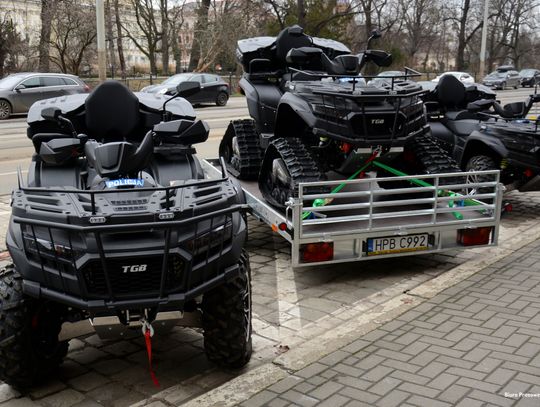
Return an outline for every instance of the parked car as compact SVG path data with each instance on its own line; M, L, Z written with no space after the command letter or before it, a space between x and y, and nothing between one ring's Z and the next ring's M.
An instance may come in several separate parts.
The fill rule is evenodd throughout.
M495 71L490 73L484 78L482 83L487 86L497 89L503 90L507 87L512 87L517 90L521 82L521 77L517 71L511 66L500 66Z
M376 77L369 81L368 84L370 86L380 86L384 84L392 85L392 78L390 77L397 77L404 76L406 72L402 71L384 71L379 73ZM399 81L405 79L403 78L397 78L399 79L394 79L394 81Z
M521 86L524 87L533 87L538 84L540 84L540 70L536 69L523 69L518 73L521 77Z
M191 104L206 103L214 103L219 106L226 106L230 93L228 84L218 75L198 73L184 73L174 75L170 77L160 84L144 87L141 92L157 94L165 94L170 95L174 93L177 85L182 82L189 81L195 81L200 83L201 91L186 98Z
M81 79L76 76L67 74L43 73L18 73L7 76L0 81L0 120L8 119L12 114L26 113L34 102L39 100L74 94L90 92L90 88Z
M442 76L446 75L450 75L454 76L462 82L462 83L467 84L471 84L475 83L474 77L470 74L466 72L454 71L449 71L443 73L432 80L432 82L436 82L438 83Z

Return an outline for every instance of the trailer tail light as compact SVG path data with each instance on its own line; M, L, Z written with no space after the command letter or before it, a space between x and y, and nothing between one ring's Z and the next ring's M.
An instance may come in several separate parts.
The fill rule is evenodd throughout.
M491 234L493 230L493 227L479 227L481 228L467 229L462 229L458 230L457 239L458 243L464 246L469 246L484 245L489 244Z
M300 245L301 262L305 263L309 263L329 261L333 259L334 255L334 249L333 242L320 242L316 243L312 243L304 244Z

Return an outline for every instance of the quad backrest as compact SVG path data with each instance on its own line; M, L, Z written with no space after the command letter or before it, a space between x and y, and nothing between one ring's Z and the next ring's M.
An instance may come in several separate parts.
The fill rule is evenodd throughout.
M137 97L124 85L119 82L110 80L100 84L88 97L85 102L85 115L86 127L91 137L106 142L124 140L130 140L130 137L135 131L140 122L139 101Z
M276 38L276 56L280 62L285 63L287 55L291 49L295 48L308 47L312 46L312 39L307 35L303 33L303 28L297 25L295 25L290 27L286 28L280 32Z
M437 90L439 102L445 107L450 109L455 108L462 108L464 103L466 102L466 91L465 87L461 81L452 75L443 75L438 84Z

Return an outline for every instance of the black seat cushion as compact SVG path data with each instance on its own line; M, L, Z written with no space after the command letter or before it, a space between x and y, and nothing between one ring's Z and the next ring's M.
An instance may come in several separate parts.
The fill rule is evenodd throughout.
M466 103L466 90L462 82L458 79L452 75L444 75L440 80L437 87L438 98L440 103L447 109L455 109L464 108L464 104Z
M482 120L482 117L480 116L476 113L467 111L468 110L456 110L452 111L449 111L445 113L445 117L450 120L465 120L469 119L474 120Z
M293 48L308 47L312 45L312 39L307 35L303 33L303 28L297 25L293 25L293 26L286 28L279 33L276 39L276 56L279 61L285 65L287 53Z
M85 104L86 126L90 137L107 142L112 141L131 140L133 134L140 122L139 101L137 97L124 85L119 82L110 80L101 84L87 97Z
M448 128L450 130L455 134L459 136L467 136L471 134L474 130L478 129L481 125L478 120L462 119L464 120L459 120L455 121L453 120L449 120L444 123Z

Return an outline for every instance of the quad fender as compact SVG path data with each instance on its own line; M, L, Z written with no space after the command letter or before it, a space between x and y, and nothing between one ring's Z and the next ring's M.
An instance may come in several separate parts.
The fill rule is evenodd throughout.
M291 93L285 93L281 99L277 111L276 117L275 136L284 138L289 137L301 137L305 135L307 129L313 129L316 125L316 118L313 113L310 104L305 100Z
M461 168L465 168L468 161L471 157L478 155L486 155L498 159L506 158L509 154L507 149L501 140L487 135L479 131L473 131L467 139L460 163Z
M254 119L258 133L273 133L274 129L276 109L281 98L282 93L278 86L274 84L264 82L255 84L243 77L238 84L246 96L249 114Z

